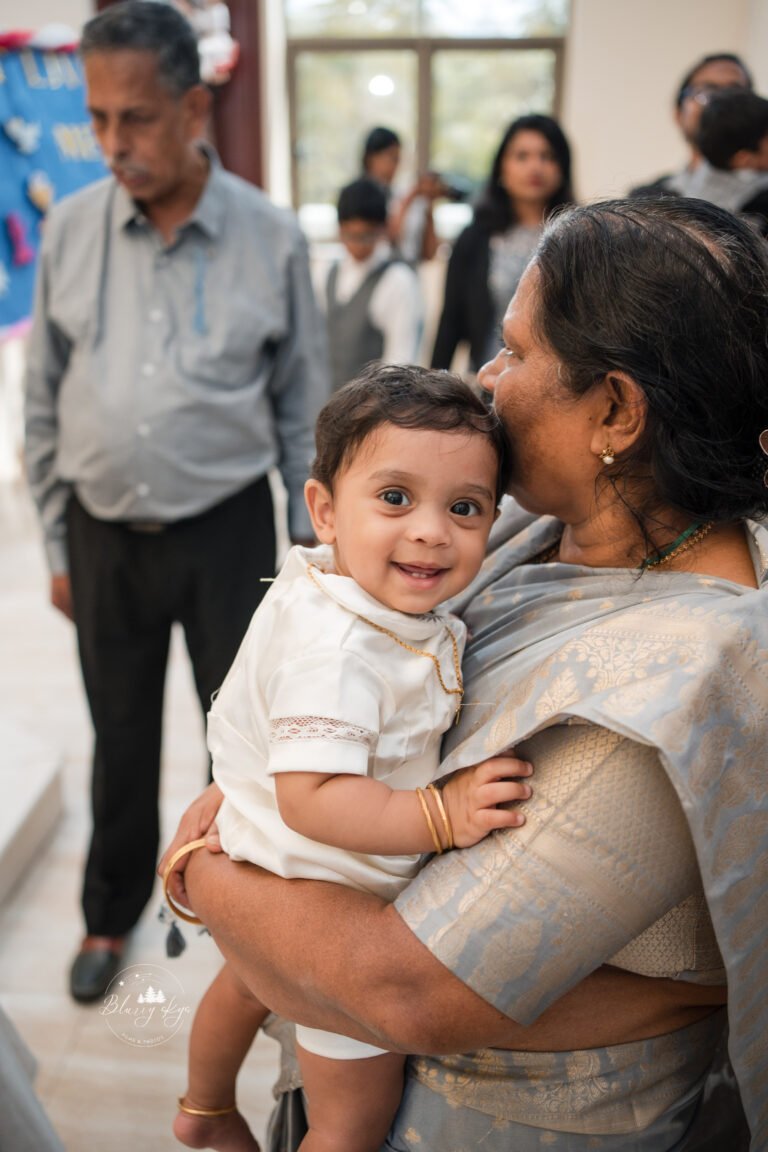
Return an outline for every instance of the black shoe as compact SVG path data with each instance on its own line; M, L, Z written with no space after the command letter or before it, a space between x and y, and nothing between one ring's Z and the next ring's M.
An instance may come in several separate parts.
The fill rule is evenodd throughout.
M112 980L120 970L122 962L123 944L122 938L97 938L87 937L70 970L70 992L75 1001L82 1003L90 1003L103 997Z

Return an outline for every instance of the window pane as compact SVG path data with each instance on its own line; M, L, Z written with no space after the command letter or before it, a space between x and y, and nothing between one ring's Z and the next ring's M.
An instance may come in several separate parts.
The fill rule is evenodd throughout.
M289 38L342 37L373 38L379 36L414 36L418 34L419 0L285 0L286 29Z
M431 165L445 175L470 181L476 190L487 179L495 152L505 127L519 115L531 112L552 114L555 95L555 53L549 50L457 50L440 50L433 55L432 76L433 92Z
M391 128L400 135L404 145L402 163L397 178L397 184L413 179L413 147L416 129L416 93L417 61L415 51L370 51L359 52L299 53L296 60L296 113L297 133L295 157L298 177L298 204L335 204L340 188L360 174L363 143L370 128L379 125Z
M283 0L288 38L335 37L370 38L380 36L489 37L519 38L563 35L567 29L569 0Z
M438 37L490 37L519 38L564 35L568 24L568 0L474 0L422 0L423 35Z

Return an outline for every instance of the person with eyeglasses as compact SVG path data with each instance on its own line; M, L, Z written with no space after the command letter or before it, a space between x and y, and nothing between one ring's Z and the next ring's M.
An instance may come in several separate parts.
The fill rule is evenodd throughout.
M688 194L708 201L742 216L762 235L768 237L768 100L751 91L732 89L712 94L703 109L698 132L698 144L704 159L697 169L691 181Z
M689 149L688 161L680 171L662 175L649 184L639 185L629 190L629 196L690 195L689 185L693 175L702 162L703 157L699 148L697 136L702 112L712 94L723 90L736 89L751 91L753 87L752 76L741 58L731 53L714 53L699 60L686 74L679 85L675 99L675 120Z

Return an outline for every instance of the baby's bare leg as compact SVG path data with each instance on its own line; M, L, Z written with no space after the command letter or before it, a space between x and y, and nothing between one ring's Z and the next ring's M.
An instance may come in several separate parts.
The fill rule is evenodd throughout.
M302 1073L307 1100L309 1131L301 1143L299 1152L379 1152L399 1106L403 1088L404 1056L392 1053L352 1060L333 1059L310 1053L297 1044L297 1055Z
M197 1010L191 1031L189 1057L189 1086L182 1100L185 1107L201 1111L226 1109L235 1104L235 1087L237 1075L259 1028L268 1014L267 1010L250 992L226 963L206 992ZM220 1152L258 1152L259 1147L242 1115L234 1109L219 1116L194 1115L180 1110L174 1122L173 1131L178 1141L192 1148L210 1148Z

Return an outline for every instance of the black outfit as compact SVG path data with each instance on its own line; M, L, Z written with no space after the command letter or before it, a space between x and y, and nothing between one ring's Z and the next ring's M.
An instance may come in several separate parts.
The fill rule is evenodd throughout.
M447 267L444 302L433 351L431 364L432 368L449 368L458 344L466 340L469 344L471 370L477 372L487 358L488 342L494 314L494 308L488 283L490 263L490 234L486 228L473 221L457 238Z
M150 896L154 882L159 840L158 798L164 682L172 623L182 624L204 715L234 658L251 617L269 585L259 580L275 575L275 545L273 507L268 479L262 478L202 514L168 524L94 519L72 495L67 510L67 539L74 610L83 675L96 736L92 790L94 826L83 886L83 903L88 935L122 936L134 926Z

